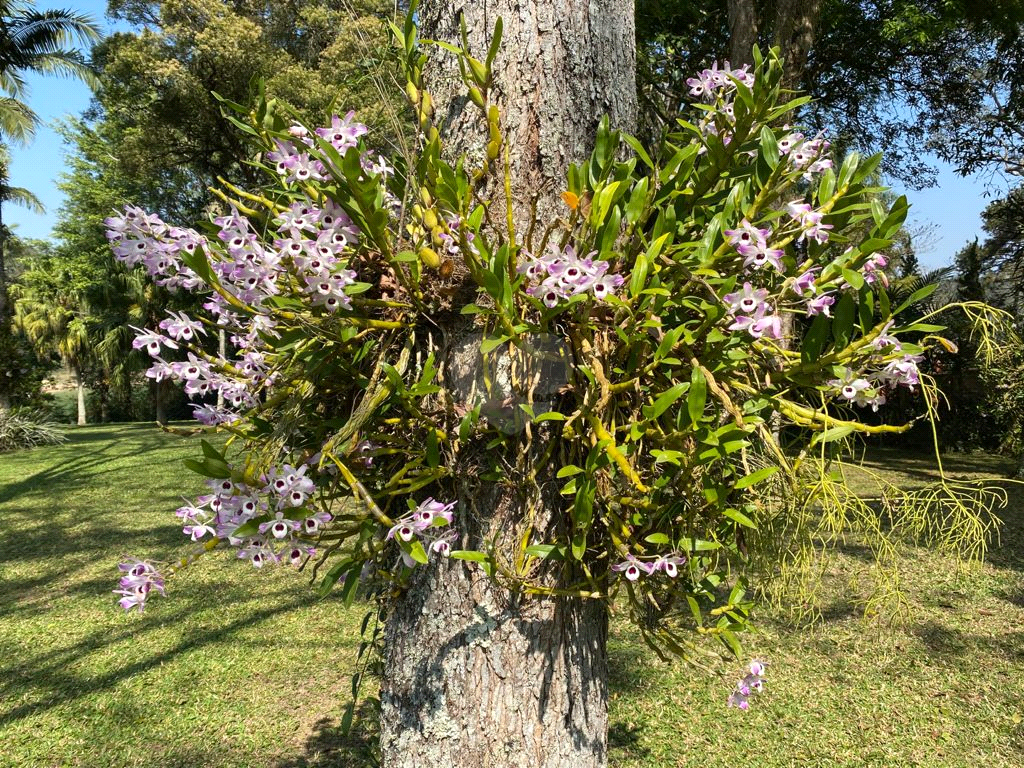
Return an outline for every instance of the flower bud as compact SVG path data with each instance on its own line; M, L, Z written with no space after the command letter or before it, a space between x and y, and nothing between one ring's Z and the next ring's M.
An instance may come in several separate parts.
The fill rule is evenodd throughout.
M437 269L440 265L440 258L436 252L432 248L426 247L421 247L418 253L421 262L429 269Z
M407 82L406 87L406 93L412 104L418 106L420 102L420 93L416 86L411 82Z

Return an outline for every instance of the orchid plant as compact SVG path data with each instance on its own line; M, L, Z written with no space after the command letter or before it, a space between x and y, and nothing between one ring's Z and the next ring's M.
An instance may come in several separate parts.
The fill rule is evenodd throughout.
M414 157L384 156L352 112L318 128L302 125L262 98L254 109L224 101L229 120L252 140L252 164L266 171L266 185L249 191L225 182L216 192L224 211L192 230L131 206L106 221L115 255L165 287L204 295L203 317L172 313L154 329L138 329L137 347L153 356L147 376L183 385L204 428L229 434L233 448L225 453L208 441L190 467L208 478L209 492L178 509L184 533L199 549L230 548L254 566L309 563L325 591L338 583L351 601L361 584L402 581L435 558L458 558L518 591L612 600L622 592L641 630L657 650L686 653L685 628L718 637L736 652L749 607L746 580L770 551L785 566L787 549L815 533L807 511L817 509L832 530L872 529L869 508L837 490L828 464L849 435L904 430L868 418L897 386L934 394L924 364L932 344L947 345L929 315L902 324L901 313L930 294L927 288L893 308L886 291L886 254L908 211L902 196L887 210L871 180L880 158L832 158L828 141L788 124L806 98L785 99L778 56L756 54L754 67L713 66L689 81L697 113L652 149L602 123L590 158L568 169L562 214L533 224L524 238L490 214L510 201L479 199L500 174L501 118L488 96L496 40L484 61L459 50L471 99L489 133L482 161L447 161L421 74L426 55L411 23L394 31L405 57L409 99L422 129ZM563 523L551 530L519 530L513 552L468 536L454 480L468 473L494 483L523 483L545 470L498 460L543 435L551 448L541 458L561 487ZM452 386L435 329L441 316L469 318L487 391L475 401ZM969 513L927 525L953 546L975 554L992 497L959 495L956 502ZM121 606L139 609L189 557L160 571L148 561L122 565ZM539 335L559 340L568 374L559 387L538 387L546 362L523 357L520 371L506 362ZM499 429L483 400L503 402L515 391L520 430ZM892 536L922 528L919 505L890 505ZM743 707L764 671L753 666L734 703ZM210 351L216 328L229 334L229 354ZM539 564L560 570L558 582L537 577ZM973 304L966 308L982 321L994 318Z

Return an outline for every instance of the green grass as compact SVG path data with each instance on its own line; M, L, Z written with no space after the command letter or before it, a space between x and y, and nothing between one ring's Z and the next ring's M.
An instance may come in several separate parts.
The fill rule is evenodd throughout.
M194 495L201 480L183 469L179 459L196 454L198 444L139 425L72 429L68 445L0 456L0 766L327 768L364 766L364 733L346 741L338 733L365 607L346 611L336 598L314 601L304 577L284 569L254 570L221 555L209 556L171 584L168 599L155 598L142 616L126 615L114 605L115 565L124 556L162 557L186 549L173 513L181 495ZM1020 766L1024 743L1024 493L1012 487L1002 539L986 565L964 576L950 560L919 548L907 550L904 587L911 598L911 620L901 628L863 621L856 607L866 594L870 565L855 548L836 556L825 591L825 619L812 630L795 631L766 609L758 615L759 632L744 639L750 654L770 661L768 689L746 714L723 706L742 665L735 660L711 657L708 670L659 661L619 622L612 633L611 764L616 768L679 766ZM932 471L927 461L890 451L873 451L871 465L902 486L926 482ZM946 468L957 477L981 477L1011 468L989 455L952 460ZM852 481L868 492L870 481L865 475Z

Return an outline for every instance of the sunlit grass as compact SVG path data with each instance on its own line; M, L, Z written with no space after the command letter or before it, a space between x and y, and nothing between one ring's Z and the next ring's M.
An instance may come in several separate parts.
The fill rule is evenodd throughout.
M336 598L315 601L304 577L287 570L256 571L221 554L209 556L170 584L167 599L155 598L142 616L126 615L114 605L115 565L124 556L160 557L186 550L173 511L182 495L194 495L202 485L179 461L198 452L197 443L138 425L71 430L69 445L4 455L0 467L0 766L327 768L368 765L359 734L344 740L336 730L346 701L364 606L346 611ZM836 555L824 587L825 619L812 630L795 631L767 610L758 614L759 633L744 638L750 655L770 661L768 690L745 713L725 708L725 699L742 670L740 662L712 654L706 670L659 662L623 623L612 624L611 765L620 768L676 766L1019 766L1024 747L1024 493L1012 487L1000 544L983 567L964 575L949 558L912 547L905 552L904 585L913 609L906 626L864 622L858 609L868 590L871 563L855 547ZM902 487L925 483L932 471L926 458L872 450L869 466ZM990 456L960 457L946 465L952 475L966 479L1007 472L1011 467ZM868 475L852 476L851 483L862 493L873 493Z

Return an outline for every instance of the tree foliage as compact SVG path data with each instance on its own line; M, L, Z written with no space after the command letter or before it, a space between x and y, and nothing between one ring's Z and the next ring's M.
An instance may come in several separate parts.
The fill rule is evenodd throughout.
M783 29L793 26L784 17L801 19L813 32L804 67L792 83L814 97L802 117L813 126L828 126L840 143L863 150L886 148L882 169L912 186L925 186L932 180L932 171L919 157L929 149L967 173L985 170L1019 172L1022 145L1019 77L1024 6L1017 0L982 3L940 0L824 0L809 2L763 2L759 0L708 0L702 3L641 1L637 3L638 38L644 64L640 70L647 93L674 96L681 93L681 78L708 59L728 55L733 39L749 34L749 27L729 29L740 8L755 21L755 40L790 46ZM666 115L672 115L674 104L662 102Z

